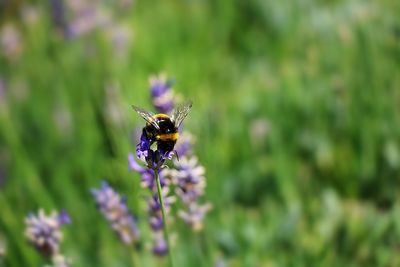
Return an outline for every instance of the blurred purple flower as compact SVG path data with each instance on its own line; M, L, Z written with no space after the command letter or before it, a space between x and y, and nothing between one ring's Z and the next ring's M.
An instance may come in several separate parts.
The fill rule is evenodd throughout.
M127 52L128 52L130 44L131 44L133 32L132 28L126 25L120 24L112 24L107 30L107 36L111 42L112 43L115 54L119 59L122 59Z
M71 224L72 222L72 221L69 215L66 211L65 209L62 209L60 213L58 215L58 220L60 224Z
M147 188L150 190L155 192L157 190L156 185L156 183L153 170L142 166L136 161L134 155L130 153L128 156L128 160L129 170L134 171L140 174L141 178L141 183L142 187ZM164 175L164 171L160 169L159 174L159 175L161 187L163 187L167 185L167 181Z
M178 156L181 157L192 153L192 150L194 142L195 141L193 135L187 132L182 132L184 133L181 133L177 142L175 146L175 150Z
M151 76L149 80L152 99L153 104L156 109L161 113L169 114L173 110L174 106L174 96L172 90L171 90L173 82L171 80L167 80L167 76L165 74L161 74L157 76Z
M122 197L111 187L104 181L101 185L101 189L92 189L91 192L95 199L98 208L103 215L110 224L115 233L117 234L123 243L127 244L131 244L139 239L140 234L134 216L130 213L126 204L126 200Z
M111 18L110 14L106 11L100 9L95 6L89 6L76 13L73 19L69 22L68 26L68 30L69 36L67 37L73 38L85 35L97 28L107 27L111 22Z
M183 219L186 224L190 225L193 230L195 231L199 231L203 229L203 220L208 211L212 208L211 204L207 203L203 205L199 205L195 202L193 202L188 205L188 207L186 211L180 210L179 212L179 216Z
M162 256L166 255L168 252L168 245L164 237L162 232L158 232L154 235L153 240L153 248L152 250L155 255Z
M161 206L158 195L157 193L154 193L152 197L148 199L148 211L150 215L150 217L149 221L151 226L154 231L159 231L163 229L163 222L162 215ZM162 189L162 193L164 201L164 205L166 210L167 215L170 212L171 206L175 201L177 199L173 196L168 196L169 191L169 187L163 187Z
M255 119L250 123L249 130L250 141L252 141L253 145L257 146L265 142L266 138L270 132L271 131L271 127L270 123L267 119L263 118L257 118L259 119Z
M177 195L180 196L184 203L188 204L192 202L197 200L200 196L204 194L204 189L206 184L204 175L205 173L205 168L198 164L198 159L194 156L190 157L182 157L179 161L175 161L175 169L169 170L173 183L177 186L176 191Z
M61 32L61 33L66 34L67 29L66 12L64 2L64 0L50 0L51 12L53 22L56 29Z
M29 214L25 220L26 227L25 231L25 235L30 243L35 246L37 250L44 254L49 256L59 254L59 246L61 241L63 237L60 229L61 225L66 223L70 223L70 219L68 222L65 219L68 216L65 211L61 217L59 213L53 211L50 215L46 216L42 209L38 211L38 215L32 214L34 213ZM62 217L63 219L59 219Z
M206 185L205 178L205 169L203 166L199 165L197 157L193 156L189 157L185 156L174 162L176 169L168 170L173 182L176 186L176 193L185 205L185 210L180 210L179 215L187 224L191 226L193 230L198 231L203 228L202 222L206 214L211 208L211 204L198 205L199 198L204 194L204 189Z
M5 55L8 59L13 60L15 60L21 54L22 50L22 43L21 36L15 25L8 23L10 24L4 24L0 30L0 48L1 53Z

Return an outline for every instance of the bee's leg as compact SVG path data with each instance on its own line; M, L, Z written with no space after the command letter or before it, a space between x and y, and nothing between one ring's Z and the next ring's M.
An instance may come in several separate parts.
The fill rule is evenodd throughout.
M173 151L177 159L178 162L179 160L179 156L177 151L175 150Z

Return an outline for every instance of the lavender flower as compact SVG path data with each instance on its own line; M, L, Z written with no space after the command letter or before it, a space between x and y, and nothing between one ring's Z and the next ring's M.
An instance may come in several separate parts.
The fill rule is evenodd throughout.
M38 211L38 216L32 213L28 215L25 221L26 226L25 235L30 243L35 246L38 251L46 255L50 256L59 254L59 246L61 241L63 237L60 229L62 224L70 223L71 221L68 215L65 211L61 213L53 212L47 216L42 209Z
M163 218L162 209L158 192L155 172L157 172L161 188L161 193L164 204L164 210L167 215L170 211L170 207L176 200L174 196L168 196L169 190L169 183L164 174L165 171L159 167L154 167L154 165L159 166L160 164L156 162L152 163L154 168L146 168L137 163L133 154L129 154L128 159L129 169L138 173L141 175L141 186L147 188L151 191L152 196L147 199L148 212L149 216L149 224L153 232L153 246L152 250L154 254L161 256L167 254L168 250L168 244L163 235L164 226L165 226ZM158 153L151 150L147 153Z
M157 141L151 139L143 129L136 151L137 157L145 161L148 166L144 167L137 162L131 153L128 157L129 169L140 174L142 186L147 188L151 191L152 197L148 198L148 203L149 223L153 233L153 253L157 255L163 255L167 254L170 248L166 221L166 214L170 212L170 205L176 201L175 196L168 195L171 179L175 187L175 191L182 201L185 207L184 210L179 211L179 216L196 231L203 229L203 220L206 214L211 208L211 204L200 205L197 202L204 193L205 184L204 167L199 164L197 158L192 156L192 146L194 142L193 136L188 133L182 133L175 146L177 154L181 157L180 161L174 161L175 169L167 169L163 168L166 159L171 159L174 154L171 152L160 151L159 147L153 144ZM172 82L168 80L165 74L150 77L150 88L153 105L160 113L170 113L174 107L174 96L172 90ZM171 256L169 261L173 262Z
M67 213L65 209L62 209L58 215L58 220L61 225L64 224L71 224L72 222L71 218L68 213Z
M190 157L184 157L180 158L180 160L175 162L175 170L170 170L170 174L174 183L177 187L175 192L180 196L184 203L188 204L196 200L204 194L204 189L206 184L204 175L205 173L205 168L198 164L198 159L194 156Z
M152 251L155 255L162 256L166 255L168 252L168 244L165 239L163 235L162 231L158 231L160 232L156 232L153 237L153 246Z
M111 187L105 182L102 182L100 189L92 189L91 191L96 200L96 203L100 211L104 216L109 223L114 231L119 237L123 243L127 244L131 244L139 239L140 234L134 216L130 213L126 204L126 200L122 197Z
M16 60L14 59L18 58L22 51L22 45L21 36L15 25L11 24L5 24L0 30L0 50L7 58L11 60Z
M147 188L151 191L156 192L157 188L156 187L156 183L154 174L154 170L147 168L144 167L137 163L135 159L133 154L130 153L128 156L129 169L136 172L140 174L141 178L141 184L143 188ZM159 174L159 175L161 186L161 187L165 187L166 186L168 182L165 177L164 175L164 171L160 169Z
M197 205L199 204L195 202L191 202L190 204L189 202L188 208L185 212L185 210L180 210L179 213L179 217L181 217L185 223L189 225L195 231L201 231L203 228L203 220L208 211L212 208L211 204L207 203L202 205Z
M69 37L77 37L85 35L97 28L104 28L111 24L111 14L107 11L95 6L87 5L89 6L84 6L81 10L77 11L75 15L73 20L69 22L68 29Z
M166 159L171 159L175 152L171 151L163 151L157 147L157 149L152 151L151 147L155 141L155 140L152 139L148 137L144 129L143 129L139 144L137 146L136 152L138 158L143 159L146 161L147 165L148 168L153 170L156 171L160 171L163 166Z
M151 228L155 231L159 231L163 229L163 221L161 207L160 201L158 196L155 192L152 197L148 199L148 211L150 215L150 219L149 220ZM175 202L175 200L176 200L174 196L168 196L169 191L169 187L166 187L162 188L162 196L164 200L165 209L167 214L170 212L170 208L171 204Z
M152 99L153 104L157 110L161 113L167 114L171 112L174 106L174 97L171 89L173 82L167 79L167 77L165 74L161 74L157 76L151 76L149 80Z
M178 156L181 157L192 153L192 147L195 140L192 134L191 134L187 132L183 132L180 136L175 146L175 150Z
M267 119L263 118L258 118L260 119L255 119L250 123L249 130L250 141L256 146L258 146L264 142L265 142L267 135L270 133L271 129L271 125L269 121Z
M112 43L115 53L116 57L120 59L123 59L129 49L132 39L132 30L129 26L121 24L111 24L107 31L107 36L111 43Z
M155 142L150 139L148 139L144 133L142 133L139 144L137 146L136 153L138 158L144 158L146 159L149 155L150 147L152 142Z
M66 17L65 19L66 12L64 2L63 0L50 0L51 12L53 22L56 29L62 33L65 34L67 30L67 26Z
M168 238L166 216L170 210L170 204L176 201L174 196L168 196L169 189L168 187L169 183L164 179L163 172L164 163L166 159L171 159L173 152L168 152L160 150L158 146L156 150L152 150L151 147L155 141L148 137L144 129L143 129L139 144L138 143L136 152L138 158L144 158L147 164L147 168L143 167L136 162L132 154L128 155L128 160L130 169L140 173L142 178L142 185L149 188L152 193L152 197L148 199L148 203L149 223L155 236L159 236L164 230L164 238L155 238L155 241L153 245L153 252L157 255L165 255L168 251Z
M204 189L206 185L205 178L205 169L203 166L199 165L197 157L194 156L190 157L186 156L175 162L175 170L169 170L169 174L172 178L173 183L176 185L176 193L180 198L186 207L186 210L180 210L179 215L187 224L191 226L193 230L198 231L203 228L202 222L206 214L211 208L211 204L208 203L200 206L197 202L200 197L204 194Z
M132 4L132 0L120 0L111 5L105 1L77 0L50 0L52 9L53 24L58 31L62 32L66 39L73 39L82 38L93 32L101 32L108 41L113 47L114 58L117 60L125 59L132 41L132 29L121 22L121 18L123 14L128 15L127 11Z

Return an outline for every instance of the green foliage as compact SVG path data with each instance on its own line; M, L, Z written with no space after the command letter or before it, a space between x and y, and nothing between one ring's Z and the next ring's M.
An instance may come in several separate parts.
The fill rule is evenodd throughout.
M197 138L196 152L207 171L207 192L205 198L215 206L208 216L203 233L190 233L178 219L172 228L178 234L174 256L178 266L253 266L399 266L400 218L399 180L400 176L400 4L392 0L375 1L269 1L222 1L176 0L171 1L138 1L118 18L133 31L133 42L121 57L101 29L78 38L66 40L53 28L49 5L38 5L39 16L35 23L24 23L17 14L1 14L3 25L13 22L21 33L22 54L15 58L8 58L0 50L0 78L5 81L6 91L0 98L0 170L6 174L0 189L0 236L7 241L7 253L2 266L38 266L44 262L23 238L23 219L27 213L42 207L46 210L65 208L71 214L73 225L64 227L65 241L62 245L65 254L73 259L73 266L166 266L168 261L152 256L145 245L138 251L120 244L96 209L88 190L104 178L128 198L130 207L139 216L144 238L149 236L138 175L127 171L127 154L135 149L134 128L142 126L142 121L131 109L131 104L149 107L148 76L163 71L176 78L175 91L195 104L185 124Z

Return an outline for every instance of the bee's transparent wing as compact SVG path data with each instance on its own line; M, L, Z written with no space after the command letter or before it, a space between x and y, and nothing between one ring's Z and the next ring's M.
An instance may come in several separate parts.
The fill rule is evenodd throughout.
M190 101L188 101L183 104L179 106L175 109L171 118L177 128L179 127L188 114L188 113L192 106L192 102Z
M139 107L132 105L133 109L147 122L153 126L157 129L159 130L160 128L158 124L154 119L154 114L151 113Z

